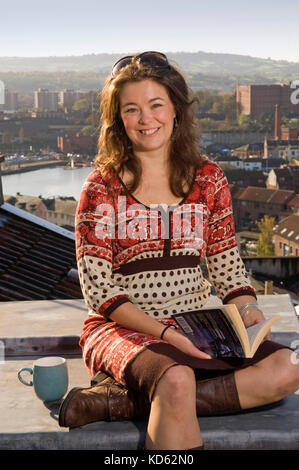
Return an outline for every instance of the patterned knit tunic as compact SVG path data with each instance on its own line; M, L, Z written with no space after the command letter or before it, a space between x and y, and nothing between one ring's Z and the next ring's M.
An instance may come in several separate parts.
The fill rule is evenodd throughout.
M92 375L103 369L124 385L124 372L128 363L149 344L165 342L158 338L126 329L112 321L109 317L118 306L130 301L147 314L165 324L172 322L171 314L199 309L208 301L211 285L203 276L200 266L201 260L206 259L210 279L216 289L217 295L224 303L240 295L255 295L237 248L235 236L230 190L224 172L216 163L206 160L195 172L188 195L178 204L171 206L164 205L148 207L140 203L130 194L117 174L112 174L112 180L106 183L97 168L89 175L83 187L76 215L76 248L78 268L82 290L89 312L85 322L80 342L88 371Z

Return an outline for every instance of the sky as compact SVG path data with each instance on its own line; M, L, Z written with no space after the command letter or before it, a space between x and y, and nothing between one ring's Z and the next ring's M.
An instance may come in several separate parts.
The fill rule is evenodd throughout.
M167 52L185 51L194 52L198 51L237 54L299 62L299 4L298 0L212 0L103 0L0 0L0 56L41 57L82 55L95 53L123 53L147 50L157 50Z

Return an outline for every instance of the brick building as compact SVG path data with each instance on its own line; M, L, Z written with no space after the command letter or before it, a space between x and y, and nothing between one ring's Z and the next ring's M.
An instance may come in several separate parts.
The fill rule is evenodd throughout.
M280 132L282 141L283 140L294 140L299 139L299 129L297 128L293 128L281 126L281 130Z
M65 154L69 153L90 154L95 154L97 146L97 136L89 136L81 135L78 133L74 136L57 136L57 145L60 150Z
M235 214L235 222L237 227L247 226L258 220L262 219L265 214L271 217L275 217L276 220L286 217L291 214L291 208L288 204L295 196L295 192L288 190L279 190L250 186L232 196Z
M296 194L296 196L290 200L287 204L290 209L290 211L294 213L295 214L299 214L299 194Z
M275 256L299 256L299 214L293 214L288 217L283 219L274 227L273 232L274 232L273 237L275 249Z
M236 89L236 101L241 107L242 113L253 116L265 112L273 112L274 108L276 104L284 108L289 113L299 114L299 104L293 104L291 100L291 94L295 91L290 86L290 84L274 84L272 85L238 85Z

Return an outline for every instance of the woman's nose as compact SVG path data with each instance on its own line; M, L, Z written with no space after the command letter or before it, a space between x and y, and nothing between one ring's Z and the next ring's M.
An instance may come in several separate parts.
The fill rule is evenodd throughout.
M151 113L148 111L141 111L140 114L139 118L139 122L142 124L146 124L146 123L150 122L151 118Z

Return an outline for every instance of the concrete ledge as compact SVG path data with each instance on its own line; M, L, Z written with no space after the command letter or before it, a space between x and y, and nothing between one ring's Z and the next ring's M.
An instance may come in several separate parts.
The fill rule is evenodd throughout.
M206 450L299 450L299 395L293 395L276 404L230 416L201 417L199 421ZM104 421L90 424L67 432L60 431L56 432L48 432L8 433L0 434L0 450L137 450L142 447L145 437L147 423L134 421L108 422Z

